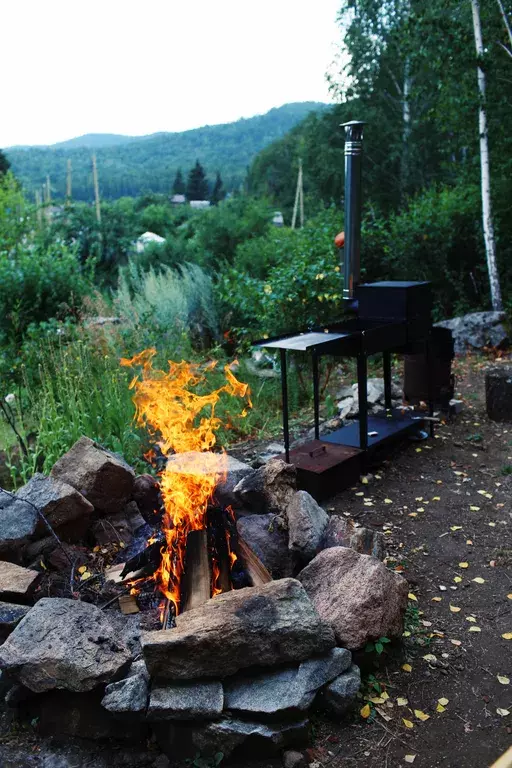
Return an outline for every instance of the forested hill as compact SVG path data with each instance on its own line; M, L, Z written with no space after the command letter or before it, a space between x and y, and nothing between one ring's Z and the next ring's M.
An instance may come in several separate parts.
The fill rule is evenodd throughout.
M271 110L266 114L226 124L207 126L179 133L161 133L138 138L100 134L83 136L51 147L14 148L6 152L14 172L29 194L39 189L49 174L53 198L64 198L66 188L66 166L69 158L72 165L72 199L88 201L93 199L91 148L96 152L101 197L113 199L125 196L136 196L147 192L170 193L176 172L179 167L185 175L198 159L205 169L209 180L213 184L217 170L221 173L225 189L229 191L239 187L245 179L247 168L258 152L285 134L312 111L322 109L325 105L313 102L287 104Z

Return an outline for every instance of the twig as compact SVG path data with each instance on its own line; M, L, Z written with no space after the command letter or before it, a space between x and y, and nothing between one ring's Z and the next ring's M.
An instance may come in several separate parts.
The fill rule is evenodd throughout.
M63 544L55 532L53 528L41 510L34 504L26 499L21 498L4 489L0 488L0 491L14 500L25 503L34 509L47 528L50 533L56 541L58 545L62 550L70 565L73 566L73 561L63 545Z

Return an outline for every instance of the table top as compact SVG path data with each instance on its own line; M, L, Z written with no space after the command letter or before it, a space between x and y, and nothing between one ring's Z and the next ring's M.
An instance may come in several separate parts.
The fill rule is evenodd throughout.
M352 335L351 333L333 333L309 332L266 342L259 342L259 345L269 348L303 351L307 351L313 348L334 342Z

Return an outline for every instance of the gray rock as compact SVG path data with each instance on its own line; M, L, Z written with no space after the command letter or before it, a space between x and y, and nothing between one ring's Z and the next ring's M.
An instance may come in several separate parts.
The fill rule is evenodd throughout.
M145 713L148 704L149 692L149 675L143 661L139 661L132 664L126 678L122 680L110 684L106 686L105 693L101 703L104 708L113 713Z
M339 546L351 548L362 554L367 554L377 558L383 561L385 555L384 536L381 532L374 531L364 527L356 527L353 522L338 516L331 516L325 529L320 544L319 549L321 550Z
M173 455L169 457L166 468L167 473L192 474L217 472L220 476L214 492L214 500L219 506L224 507L238 503L239 499L234 493L234 489L242 479L253 473L253 469L228 454L211 453L207 452L190 451Z
M297 665L245 676L236 676L224 682L225 700L225 708L248 717L258 717L264 715L283 716L305 711L311 705L318 689L345 671L351 665L351 653L345 649L334 648L325 655L311 658Z
M141 633L140 620L141 614L129 615L123 615L115 606L107 612L103 611L107 619L114 629L116 635L128 649L133 659L140 657L141 651Z
M30 606L18 605L4 602L0 602L0 642L4 640L13 630L23 617L27 614L30 609Z
M272 459L264 465L242 479L234 488L234 493L242 504L249 510L259 514L274 513L278 514L284 512L296 489L296 470L294 466L286 463L280 459Z
M132 495L135 474L129 465L119 456L107 450L87 437L81 437L64 456L56 462L51 471L51 476L70 485L81 493L96 509L108 513L115 513L122 510Z
M141 514L138 506L136 502L132 500L126 506L123 512L124 516L127 521L131 531L134 534L142 527L147 523L144 518Z
M203 719L208 720L220 718L224 704L223 685L217 681L183 681L171 683L156 683L152 686L147 717L152 720L186 720Z
M351 649L361 648L369 641L384 636L391 638L401 636L403 629L403 619L407 602L408 587L407 581L397 574L390 571L378 559L365 555L361 555L349 548L335 547L321 551L300 573L298 577L322 618L330 623L335 631L337 643Z
M37 510L25 503L17 497L12 497L5 494L0 490L0 556L6 556L9 554L15 554L19 555L19 551L35 533L38 521Z
M475 349L481 349L486 346L498 347L504 345L508 339L508 335L503 323L506 319L506 313L491 311L472 313L434 324L438 327L448 328L452 331L456 353L464 353L469 346Z
M23 600L30 596L40 575L37 571L25 568L9 562L0 561L0 599L9 601L18 599Z
M18 490L16 496L21 499L30 501L42 512L52 527L56 528L86 517L87 524L94 509L91 503L74 488L66 483L51 477L47 477L40 473L36 473L27 484ZM42 535L48 534L48 529L40 519L37 532ZM78 528L80 533L84 530L81 524ZM72 532L72 525L68 529Z
M308 762L306 758L303 753L292 750L288 750L283 753L283 768L307 768Z
M192 739L195 746L202 754L209 756L221 751L225 757L229 757L235 749L243 744L251 737L251 751L262 747L277 752L289 746L303 745L307 743L309 724L306 719L296 722L265 724L229 718L210 723L204 727L194 730Z
M330 713L336 716L340 716L345 714L347 710L351 708L355 700L361 684L361 678L359 666L352 665L348 671L338 677L325 687L319 696L319 704L330 711Z
M286 509L286 515L289 531L289 548L300 564L304 565L314 557L319 547L325 529L329 520L327 513L323 510L311 495L305 491L298 491L292 498Z
M90 604L63 598L42 598L25 616L0 648L0 669L8 670L10 675L34 692L42 692L56 688L79 692L88 691L102 683L109 683L128 663L131 657L128 649L118 638L113 628L101 610Z
M301 585L295 579L282 579L257 587L241 589L219 595L199 607L177 616L177 628L143 633L142 638L143 654L151 676L166 679L193 679L201 677L217 678L221 672L225 677L252 665L267 666L306 659L313 654L326 651L335 646L332 628L327 621L321 621Z
M275 579L291 576L293 572L293 564L291 554L288 548L288 533L283 519L279 516L272 514L265 515L248 515L241 517L237 520L237 529L240 535L258 557Z

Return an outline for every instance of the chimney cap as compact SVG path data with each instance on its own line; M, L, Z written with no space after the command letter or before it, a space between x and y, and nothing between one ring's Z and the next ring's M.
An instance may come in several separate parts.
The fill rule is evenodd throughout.
M367 124L367 121L352 120L345 123L340 124L340 127L358 126Z

